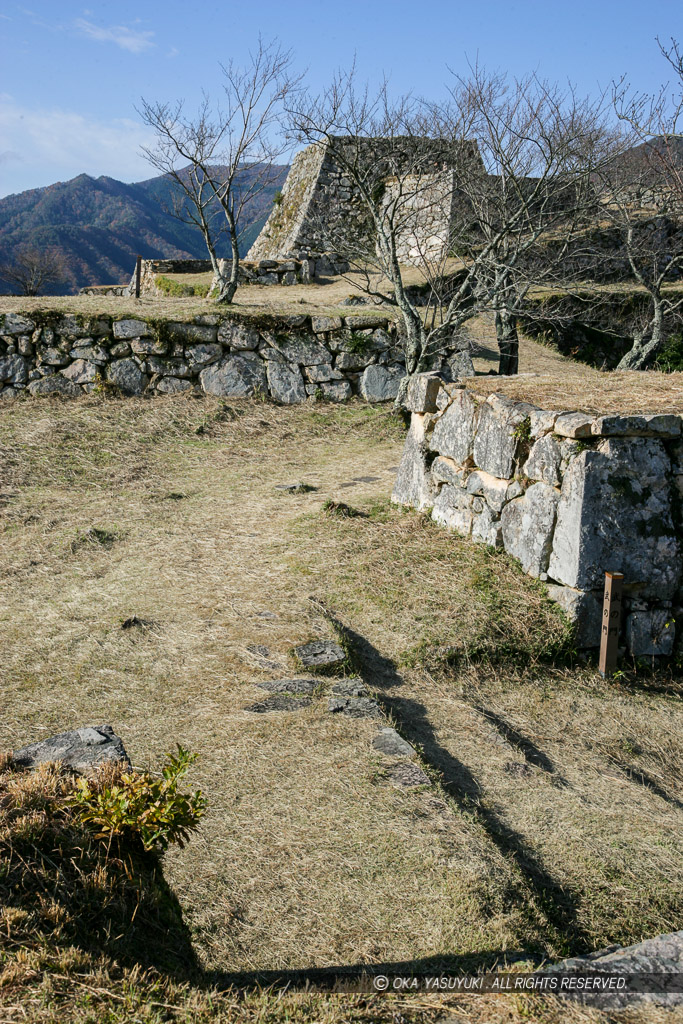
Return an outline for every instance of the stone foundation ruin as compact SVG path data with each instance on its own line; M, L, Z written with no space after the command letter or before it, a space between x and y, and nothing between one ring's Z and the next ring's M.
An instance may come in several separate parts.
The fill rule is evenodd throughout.
M476 141L467 141L447 147L442 140L426 138L359 139L339 136L325 143L311 145L296 155L278 201L247 256L251 260L291 258L314 261L317 275L342 273L349 269L347 260L335 248L358 245L360 252L367 245L372 233L367 211L356 186L344 169L344 162L353 156L367 182L383 189L388 196L396 187L397 173L421 181L413 202L414 217L410 218L402 246L406 258L427 246L432 258L443 258L450 233L453 198L452 177L447 169L465 160L479 173L484 172Z
M411 424L392 497L396 503L430 511L433 520L475 541L503 549L518 559L527 573L548 583L548 593L575 623L578 647L598 647L601 633L604 571L624 573L624 636L627 649L635 656L672 654L678 605L681 601L681 553L678 541L680 496L683 491L682 415L670 414L595 416L578 412L546 410L496 394L480 395L461 383L449 384L430 374L415 376L407 393Z

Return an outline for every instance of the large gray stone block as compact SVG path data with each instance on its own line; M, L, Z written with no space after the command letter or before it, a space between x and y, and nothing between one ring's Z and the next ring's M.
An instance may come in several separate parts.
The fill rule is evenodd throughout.
M292 366L283 359L268 359L267 364L267 377L269 389L273 397L284 404L296 404L306 400L307 395L304 381L298 366Z
M259 333L253 328L247 325L230 323L224 323L219 327L217 337L219 342L223 345L227 345L234 350L241 351L255 350L258 346L261 340Z
M267 340L272 348L289 362L304 365L326 364L331 361L330 351L314 336L309 337L283 336L268 335ZM262 354L268 358L268 348Z
M147 323L143 321L134 319L124 319L113 322L113 334L115 339L129 339L152 335L153 331L152 327Z
M579 590L599 589L604 584L604 571L622 571L627 585L638 585L643 596L667 600L675 593L679 580L679 547L672 519L671 496L668 476L670 462L662 442L654 438L605 439L596 450L584 451L571 461L564 475L548 574L552 579Z
M23 356L16 354L11 354L0 359L0 381L14 384L19 383L25 383L28 379L28 364L26 360Z
M661 437L666 439L679 437L681 433L681 417L676 414L646 414L644 415L607 415L596 418L592 425L592 434L603 436L640 436Z
M200 382L204 391L209 394L227 397L237 397L253 395L257 388L262 390L266 389L266 371L265 366L261 360L249 360L236 355L231 355L203 369L200 374Z
M380 402L394 400L398 394L400 383L406 374L403 368L378 365L371 365L366 368L360 379L359 387L362 397L371 402Z
M18 314L8 313L0 317L0 334L10 335L30 333L35 329L36 325L32 320Z
M491 395L481 407L474 442L473 456L475 465L496 478L510 478L513 474L514 464L519 445L519 439L516 434L517 429L535 408L525 403L517 403L498 395Z
M130 763L121 739L114 732L110 724L96 727L85 727L55 735L17 750L13 754L13 762L20 766L32 768L44 763L60 762L79 772L88 772L105 763L118 762Z
M555 489L544 483L537 483L528 488L524 496L507 503L501 514L501 521L504 549L520 561L524 570L535 578L546 572L550 558L559 494Z
M448 484L444 484L434 502L432 510L432 520L464 536L469 536L472 529L474 513L473 508L474 498L464 489Z
M83 393L81 388L76 384L59 375L51 375L32 382L28 385L28 389L31 394L35 396L43 396L53 394L61 394L67 397L75 397L79 396Z
M142 394L150 380L142 371L135 361L129 357L112 362L107 368L107 380L117 386L124 394L133 395Z
M98 370L96 365L84 359L77 359L67 367L60 371L63 376L77 384L93 383L97 377Z
M426 463L425 452L425 416L413 413L411 419L411 425L406 440L391 498L393 502L422 509L433 505L438 492L433 483Z
M476 427L479 414L479 406L463 388L453 391L451 403L441 415L436 424L429 443L430 449L451 458L460 465L465 465L472 456Z
M546 434L538 439L533 445L530 451L529 456L522 468L522 473L530 479L543 482L552 486L559 486L561 482L560 471L562 456L560 446L555 438L551 434Z
M428 374L416 374L411 377L405 396L404 406L409 412L426 413L435 413L437 409L437 396L442 383L438 377Z

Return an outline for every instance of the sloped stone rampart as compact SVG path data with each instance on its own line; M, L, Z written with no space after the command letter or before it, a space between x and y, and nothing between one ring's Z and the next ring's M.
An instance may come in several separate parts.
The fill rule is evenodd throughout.
M389 199L396 175L409 176L413 173L429 184L417 190L413 216L407 218L406 229L400 241L401 252L407 260L426 244L432 257L443 252L451 226L453 185L445 169L466 160L480 173L483 167L476 142L469 140L446 147L441 139L379 138L359 138L338 136L308 147L295 156L278 202L248 254L250 260L274 259L289 257L314 260L320 274L344 272L349 267L336 250L347 251L367 244L373 233L366 205L361 199L358 187L344 169L352 162L365 185L372 192L381 182Z
M433 520L475 541L502 548L519 560L526 572L548 584L548 593L574 622L578 646L598 647L602 622L602 597L605 570L625 573L623 642L636 657L672 653L676 620L683 611L679 508L683 485L683 415L594 416L569 410L545 410L495 394L484 396L468 390L465 383L448 384L435 375L424 374L411 380L406 399L413 418L392 496L395 502L431 511Z

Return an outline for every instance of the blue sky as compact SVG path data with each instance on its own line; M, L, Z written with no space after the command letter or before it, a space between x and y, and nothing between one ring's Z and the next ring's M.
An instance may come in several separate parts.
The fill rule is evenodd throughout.
M397 92L412 91L433 99L443 97L449 71L465 71L467 59L519 76L533 69L552 80L575 82L582 93L596 93L626 72L638 89L651 91L667 80L667 66L659 54L655 37L683 39L683 8L678 0L575 0L574 4L535 0L421 0L346 0L342 2L266 0L206 0L197 6L173 0L119 0L85 5L67 0L28 0L27 7L9 0L0 0L0 196L65 180L84 172L133 182L153 175L138 150L147 137L134 108L142 94L148 99L183 99L192 107L203 88L210 93L220 87L219 63L245 54L260 34L293 50L297 67L308 69L308 82L315 88L323 87L334 67L348 65L356 53L359 74L372 80L387 71Z

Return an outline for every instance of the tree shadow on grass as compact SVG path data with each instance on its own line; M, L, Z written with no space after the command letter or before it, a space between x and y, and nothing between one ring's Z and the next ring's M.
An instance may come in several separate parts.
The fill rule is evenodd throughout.
M482 825L489 839L506 859L512 859L526 888L549 925L538 938L544 946L551 939L556 943L558 939L574 953L587 951L590 947L589 935L578 923L579 895L549 872L521 834L509 825L496 810L485 802L483 790L473 772L440 743L425 706L417 701L395 694L404 683L393 662L384 656L364 637L330 615L335 628L354 651L359 671L368 687L381 692L380 702L395 721L400 732L411 744L420 748L425 761L439 772L444 790L460 810L467 812ZM488 713L485 717L507 732L507 737L521 749L527 760L549 772L554 772L554 766L546 755L496 716ZM520 899L525 900L525 894L520 890ZM537 917L533 924L539 928Z

